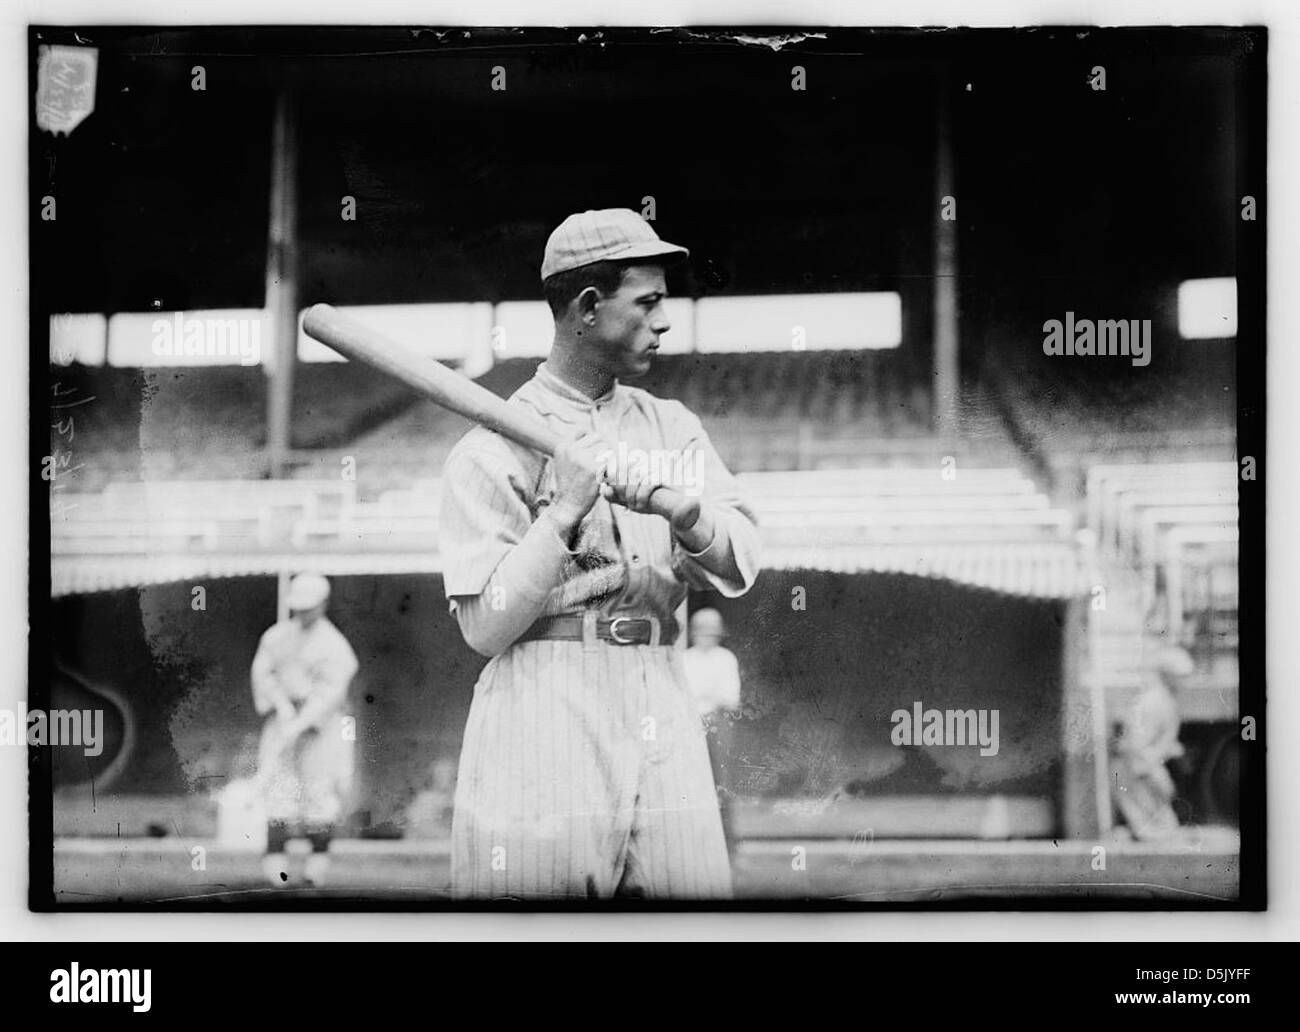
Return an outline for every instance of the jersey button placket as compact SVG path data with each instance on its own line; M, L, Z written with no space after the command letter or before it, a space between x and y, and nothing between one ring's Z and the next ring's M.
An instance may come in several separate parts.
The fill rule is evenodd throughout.
M625 567L627 579L622 601L634 607L643 592L643 568L639 561L640 547L638 543L638 517L622 506L611 505L611 511L617 527L619 551ZM618 455L618 436L620 429L617 423L602 415L600 422L606 425L600 426L593 414L593 427L615 450L616 462ZM596 412L603 412L607 406L596 404ZM617 477L625 475L626 470L619 468L616 472Z

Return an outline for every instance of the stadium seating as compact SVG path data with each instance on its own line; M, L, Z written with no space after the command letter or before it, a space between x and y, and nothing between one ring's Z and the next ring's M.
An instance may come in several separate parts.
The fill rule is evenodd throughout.
M1104 588L1104 604L1090 608L1089 676L1104 698L1111 725L1126 712L1157 652L1172 643L1186 648L1194 661L1195 673L1180 680L1178 698L1183 720L1208 723L1236 721L1238 688L1237 657L1237 468L1233 461L1135 462L1099 462L1086 469L1085 501L1096 583Z
M1197 671L1180 682L1179 701L1184 720L1210 723L1235 720L1237 701L1237 579L1236 356L1232 344L1179 341L1157 354L1150 368L1104 369L1041 357L1036 347L994 349L979 374L1033 473L1059 507L1077 512L1086 530L1085 563L1095 596L1089 610L1088 677L1111 725L1125 712L1159 648L1178 643L1191 653Z
M1088 366L1072 366L1059 359L1046 359L1033 348L1002 348L982 366L980 377L1013 434L1060 504L1080 503L1088 493L1088 468L1104 464L1198 463L1229 460L1235 456L1236 396L1235 352L1229 347L1184 343L1179 351L1166 354L1149 368L1129 370L1123 374L1102 375Z
M1194 578L1184 574L1183 564L1209 562L1210 568L1235 570L1237 471L1233 462L1186 463L1097 464L1087 472L1086 482L1088 518L1103 557L1134 569L1139 577L1141 612L1149 615L1159 602L1158 614L1164 618L1161 626L1177 640L1184 640L1184 585ZM1209 601L1210 608L1221 611L1229 607ZM1214 545L1213 556L1201 554ZM1227 579L1235 582L1235 571Z
M436 569L441 484L433 477L417 479L368 499L359 498L354 480L336 479L113 483L100 492L68 494L52 525L56 595L93 583L103 587L152 582L177 570L163 560L187 560L186 570L216 570L269 573L318 561L330 565L344 555L355 572L379 572L391 566ZM1072 515L1057 508L1016 468L960 469L950 478L934 467L740 474L740 480L757 513L769 567L888 571L944 576L1002 590L1049 594L1073 583Z
M1015 461L1009 438L989 432L988 420L968 441L941 443L932 436L926 383L893 352L862 351L796 352L661 355L641 386L659 395L679 399L701 416L722 456L738 471L929 464L950 453L979 464ZM92 432L79 433L77 490L93 490L120 479L183 480L266 476L266 379L261 369L237 366L145 370L74 366L60 368L59 376L94 397ZM295 378L293 441L296 475L310 479L336 475L342 455L354 456L363 498L439 472L447 451L469 424L370 369L335 363L300 364ZM535 372L538 358L500 360L478 380L500 396L508 396Z

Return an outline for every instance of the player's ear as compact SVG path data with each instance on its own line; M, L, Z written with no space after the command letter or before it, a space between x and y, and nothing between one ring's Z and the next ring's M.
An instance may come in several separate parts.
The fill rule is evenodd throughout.
M575 300L577 314L580 321L588 324L594 321L596 307L604 297L595 286L587 286L579 294Z

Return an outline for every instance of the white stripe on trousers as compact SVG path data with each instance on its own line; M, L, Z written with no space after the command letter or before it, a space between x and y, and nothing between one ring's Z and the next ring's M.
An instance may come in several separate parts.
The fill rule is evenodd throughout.
M587 652L582 642L544 640L519 643L488 663L476 685L461 752L453 822L452 891L458 897L564 898L636 895L654 899L729 899L732 891L730 869L702 723L687 689L679 651L666 647L597 645Z

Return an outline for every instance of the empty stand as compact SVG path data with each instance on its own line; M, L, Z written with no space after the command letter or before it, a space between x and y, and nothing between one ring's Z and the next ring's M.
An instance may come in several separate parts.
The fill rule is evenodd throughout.
M849 573L877 570L939 576L1030 595L1071 594L1076 582L1071 513L1057 508L1016 468L964 469L948 480L938 469L879 469L743 474L739 478L756 511L770 568L839 569ZM237 559L240 570L269 572L347 557L348 569L366 573L403 566L436 569L441 483L429 475L362 499L351 479L115 483L101 492L66 495L67 511L52 519L57 590L78 582L73 570L80 559L118 560L117 569L102 574L114 583L151 582L167 566L149 566L147 558L187 558L197 562Z
M1176 696L1183 721L1208 724L1236 722L1239 690L1237 612L1238 546L1237 469L1234 461L1147 462L1128 463L1098 462L1085 471L1086 507L1096 585L1105 593L1089 613L1089 680L1107 715L1108 733L1127 710L1161 649L1173 643L1185 647L1193 659L1193 673L1178 679Z
M1187 606L1183 586L1196 578L1182 574L1182 563L1204 558L1212 568L1223 569L1229 552L1235 557L1237 510L1237 469L1233 462L1191 462L1185 463L1101 464L1091 467L1086 476L1088 518L1103 558L1135 571L1140 588L1139 606L1144 616L1156 610L1169 634L1187 644L1182 623ZM1221 611L1227 608L1210 601L1210 607Z
M979 377L991 392L991 406L997 410L1028 459L1033 462L1060 501L1071 503L1088 497L1088 469L1105 464L1194 464L1232 459L1236 452L1236 355L1232 345L1183 342L1156 352L1150 367L1130 368L1127 359L1049 358L1041 354L1040 341L1027 341L1020 347L1000 347L985 361Z
M975 466L1019 463L1017 450L996 419L989 418L978 388L973 389L969 432L957 441L940 441L931 433L929 392L924 378L898 351L864 351L660 354L649 374L635 384L662 397L678 399L699 415L724 460L736 471L936 466L946 455ZM266 379L262 369L236 366L139 370L69 366L57 374L96 400L84 410L87 422L75 445L81 469L73 488L92 491L116 480L172 480L256 478L266 476ZM451 446L470 424L374 371L346 363L302 363L295 376L293 476L308 479L337 476L344 456L352 456L362 499L439 473ZM534 374L539 358L501 359L477 380L499 396L509 396Z

